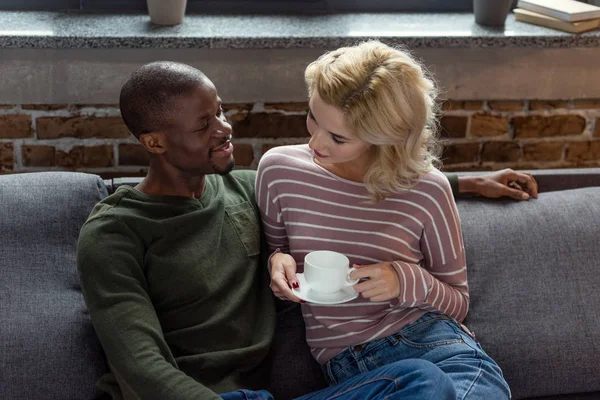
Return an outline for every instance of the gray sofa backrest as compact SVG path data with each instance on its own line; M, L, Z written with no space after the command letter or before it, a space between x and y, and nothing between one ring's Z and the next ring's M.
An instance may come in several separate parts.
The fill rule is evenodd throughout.
M600 391L600 381L596 368L600 354L600 186L570 190L540 193L539 199L521 203L509 201L462 200L458 202L466 252L471 299L469 312L465 324L474 331L482 346L500 365L516 399L543 395Z
M0 176L0 399L22 400L53 399L92 399L98 394L94 385L106 368L102 351L88 316L80 289L75 260L75 252L80 228L94 205L108 194L100 177L88 174L47 172Z

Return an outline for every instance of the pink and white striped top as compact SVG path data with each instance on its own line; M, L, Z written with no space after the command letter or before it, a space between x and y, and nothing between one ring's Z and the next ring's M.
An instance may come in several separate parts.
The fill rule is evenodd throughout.
M270 150L262 158L258 167L256 193L268 245L271 251L279 249L292 255L298 266L298 272L302 272L304 255L314 250L332 250L345 254L352 263L365 265L386 261L391 262L398 274L401 285L399 298L388 302L371 302L361 297L347 303L336 305L302 304L302 310L305 321L307 341L316 360L322 364L348 347L367 342L393 334L429 311L441 312L460 321L464 319L468 310L469 299L465 256L459 218L448 180L440 171L434 170L424 175L411 191L392 196L375 204L368 203L369 196L364 184L342 179L315 163L312 152L307 145L277 147Z

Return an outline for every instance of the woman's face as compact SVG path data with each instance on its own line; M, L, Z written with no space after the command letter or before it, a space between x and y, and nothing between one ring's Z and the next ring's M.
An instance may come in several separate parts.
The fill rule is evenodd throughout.
M307 129L311 136L309 143L309 147L313 150L316 160L322 164L343 164L351 162L355 163L363 158L367 160L369 156L368 151L371 146L351 133L351 131L347 125L344 113L336 107L325 103L316 90L309 100L309 112L307 116Z

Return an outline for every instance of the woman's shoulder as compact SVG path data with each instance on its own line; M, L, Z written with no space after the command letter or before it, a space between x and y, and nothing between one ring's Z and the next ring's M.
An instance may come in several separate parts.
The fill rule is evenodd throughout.
M425 191L431 193L440 193L440 191L448 193L452 193L450 184L448 179L445 174L436 168L432 168L430 171L420 176L420 177L415 187L419 190Z
M312 154L307 144L303 144L301 145L289 145L279 146L269 149L260 159L258 167L259 171L269 167L292 166L306 165L311 163Z

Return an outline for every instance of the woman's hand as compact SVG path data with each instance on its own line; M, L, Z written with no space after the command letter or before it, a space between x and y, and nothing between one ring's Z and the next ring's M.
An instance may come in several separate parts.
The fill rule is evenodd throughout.
M375 264L361 266L356 264L352 266L358 269L350 274L350 279L369 279L365 281L357 283L354 288L363 298L368 299L374 302L378 302L387 301L398 297L400 293L400 281L395 269L389 262L382 262Z
M291 255L283 253L276 253L270 257L270 264L271 282L270 286L275 296L283 300L289 300L295 302L304 302L293 294L292 288L298 288L299 286L298 280L296 274L297 267L294 259Z

